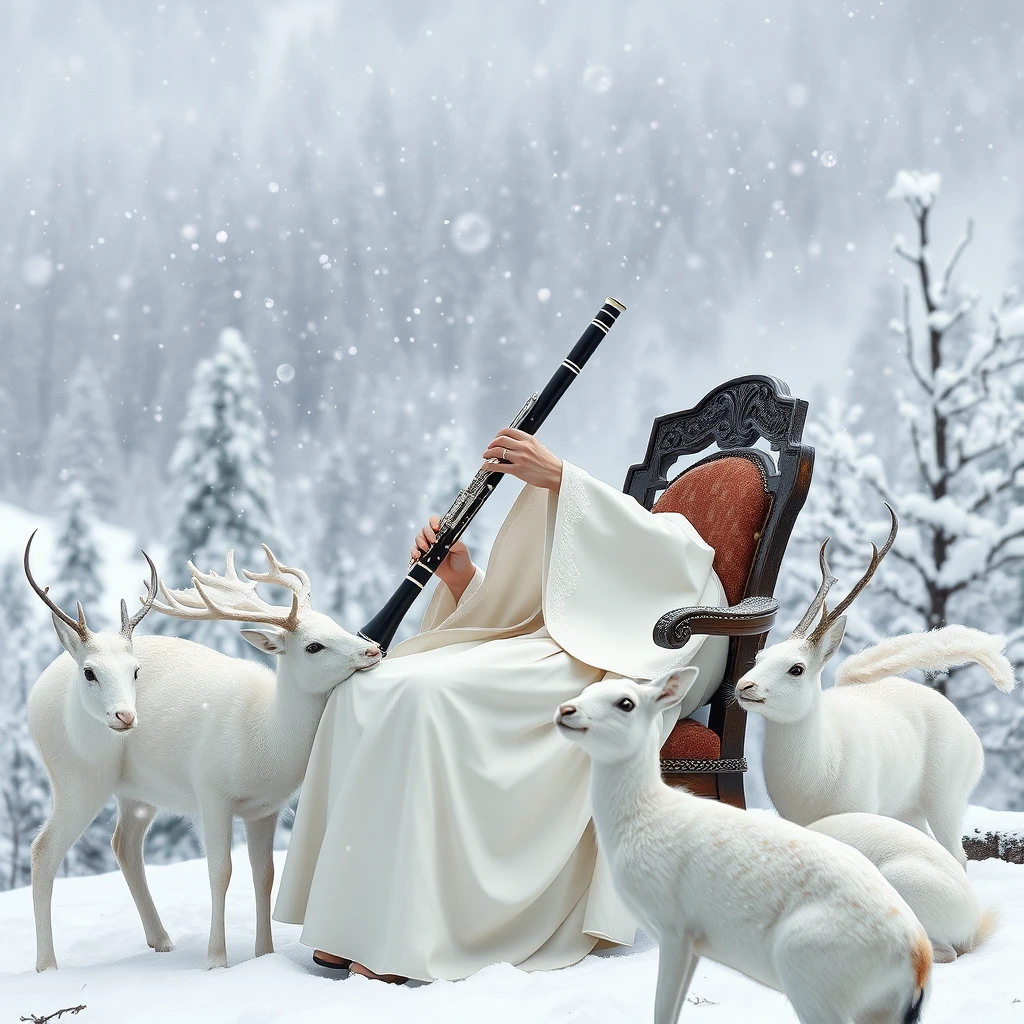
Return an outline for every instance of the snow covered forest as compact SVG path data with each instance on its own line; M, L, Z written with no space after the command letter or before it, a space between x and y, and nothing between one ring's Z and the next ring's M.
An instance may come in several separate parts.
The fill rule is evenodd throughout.
M886 633L958 621L1010 635L1014 663L1024 667L1024 305L1024 215L1017 172L1024 157L1024 93L1019 59L1024 23L1015 0L973 6L947 0L870 4L769 0L756 5L581 2L481 5L459 0L349 4L317 0L120 4L98 0L41 0L0 10L0 195L0 657L0 889L29 882L29 845L50 801L24 720L28 688L59 648L47 614L27 587L19 562L29 531L40 526L38 577L64 606L81 599L92 625L116 623L118 599L138 597L144 546L169 582L183 583L185 559L216 569L232 545L241 565L256 565L261 541L311 574L314 605L356 630L394 588L414 529L444 507L476 469L485 444L552 372L608 293L629 308L541 434L556 452L615 485L642 455L653 416L692 405L713 384L744 372L774 373L812 403L808 439L819 451L810 498L780 580L787 630L817 587L817 546L829 532L840 588L857 577L886 528L885 499L901 514L900 540L852 616L848 650ZM931 680L959 704L986 741L988 770L975 802L1024 810L1024 694L999 695L978 674ZM69 875L112 869L110 806L65 861ZM146 859L172 861L197 851L185 823L158 818ZM144 622L252 657L232 625L159 621ZM516 489L507 484L466 538L480 562ZM751 723L750 760L758 762L758 722ZM747 799L764 800L754 774Z

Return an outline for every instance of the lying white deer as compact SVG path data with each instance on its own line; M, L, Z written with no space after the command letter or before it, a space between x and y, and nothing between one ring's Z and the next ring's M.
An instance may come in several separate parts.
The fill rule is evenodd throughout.
M700 956L707 956L789 996L801 1024L896 1024L917 1021L932 960L928 937L907 904L864 856L838 842L772 816L752 814L666 786L659 775L660 713L681 701L698 672L687 666L651 684L611 679L594 683L554 715L562 734L585 749L592 759L591 796L598 843L608 858L617 892L660 947L654 1024L676 1023Z
M31 538L24 554L28 580L53 613L54 626L66 652L46 668L30 693L29 725L51 781L54 807L31 851L38 971L56 968L51 922L52 881L60 862L113 793L118 796L118 820L111 844L142 918L148 944L159 952L173 948L155 907L145 877L142 843L158 808L196 817L201 824L212 893L212 919L207 962L212 967L226 965L224 908L231 867L230 852L233 816L244 819L257 900L256 956L273 951L270 899L273 876L273 840L279 809L299 785L329 692L356 670L377 664L381 652L309 607L309 578L300 570L282 566L265 547L270 571L239 580L229 552L226 577L200 574L190 563L195 590L165 593L164 613L190 618L220 618L265 624L263 629L241 631L260 650L280 655L277 674L254 662L233 658L183 639L148 635L132 638L132 631L154 602L158 588L155 568L144 605L129 619L123 600L121 634L90 632L80 604L77 622L60 610L34 581L28 566ZM254 593L257 581L284 587L292 593L290 609L267 604Z
M835 686L823 692L820 672L842 643L846 621L843 613L867 584L894 541L899 524L891 507L892 529L881 552L872 544L872 559L864 575L832 612L825 607L826 594L835 581L826 562L827 539L819 552L822 583L814 600L788 639L758 653L754 667L737 682L736 699L742 707L765 718L764 777L773 804L784 817L804 826L823 817L846 812L867 812L897 818L931 834L963 865L967 864L961 838L968 797L982 774L983 746L968 722L950 701L933 689L894 675L912 669L938 671L969 663L982 664L1000 690L1010 691L1015 684L1013 668L1001 653L1006 639L958 625L890 638L847 659L837 671Z
M918 829L892 818L862 813L848 813L827 817L808 825L810 830L832 837L858 850L874 863L912 909L926 931L932 944L934 961L944 963L954 961L958 956L971 951L991 934L998 920L993 911L982 911L967 875L949 852Z

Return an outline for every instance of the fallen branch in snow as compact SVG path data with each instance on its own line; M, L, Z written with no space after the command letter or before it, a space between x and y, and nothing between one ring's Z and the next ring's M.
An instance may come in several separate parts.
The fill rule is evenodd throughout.
M1024 864L1024 833L1014 832L991 832L983 833L977 829L971 834L963 837L963 846L969 860L981 860L996 858L1014 864Z
M75 1007L64 1008L44 1017L38 1016L34 1014L19 1017L21 1022L31 1022L31 1024L43 1024L54 1019L59 1019L63 1014L67 1013L75 1015L87 1008L84 1003Z

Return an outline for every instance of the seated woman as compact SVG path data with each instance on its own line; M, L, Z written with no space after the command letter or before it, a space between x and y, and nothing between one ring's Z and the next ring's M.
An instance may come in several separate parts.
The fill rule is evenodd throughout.
M337 686L322 717L306 773L274 914L278 921L303 924L301 941L317 948L317 961L390 981L462 979L494 962L510 962L525 969L560 969L585 957L599 942L631 944L637 927L616 896L595 842L589 802L589 761L582 749L559 738L552 721L555 709L585 686L610 674L650 679L679 664L698 664L702 675L684 705L667 714L663 734L709 696L723 675L728 638L696 636L680 651L656 647L651 628L665 608L728 603L712 566L714 553L681 514L652 514L631 498L556 457L531 435L509 428L496 437L483 456L527 483L497 534L485 576L458 542L437 572L439 579L418 634L395 646L379 667ZM435 517L417 536L412 557L427 549L439 524Z

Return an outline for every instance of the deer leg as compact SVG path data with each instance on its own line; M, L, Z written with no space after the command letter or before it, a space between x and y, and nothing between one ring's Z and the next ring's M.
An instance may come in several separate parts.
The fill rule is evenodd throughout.
M155 806L119 796L117 824L111 840L111 845L141 917L148 945L158 952L171 951L174 947L161 922L146 879L143 851L145 837L156 813Z
M218 804L213 806L202 806L201 813L204 845L206 853L211 893L211 926L208 950L208 968L227 967L225 924L225 902L232 871L231 854L232 814L229 806Z
M928 822L935 840L948 850L966 871L967 857L962 844L963 831L962 826L966 811L966 798L962 801L945 801L937 806L932 806L928 813Z
M659 961L655 1001L654 1024L677 1024L699 957L694 953L690 939L686 936L664 935L660 937Z
M256 902L256 936L255 953L257 957L274 952L271 923L271 892L274 878L273 845L278 816L277 811L265 817L246 821L245 825L249 858L252 871Z
M36 970L40 972L58 968L53 945L51 914L53 882L61 861L103 808L110 795L110 790L94 788L70 793L60 791L53 786L53 805L49 817L32 845L31 865L32 893L37 947Z

